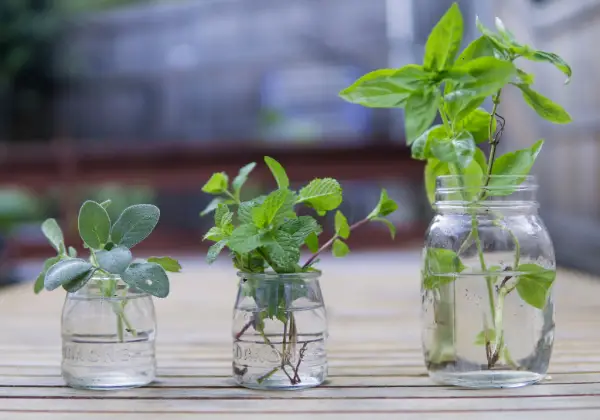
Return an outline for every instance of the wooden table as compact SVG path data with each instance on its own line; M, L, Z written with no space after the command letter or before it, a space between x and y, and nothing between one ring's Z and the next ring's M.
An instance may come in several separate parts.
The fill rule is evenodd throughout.
M274 419L337 418L418 419L512 419L575 420L600 419L600 280L561 269L556 286L557 308L557 335L550 376L543 384L517 389L475 391L434 385L427 377L420 351L418 253L399 252L380 254L357 253L345 261L324 260L321 267L326 271L322 284L330 318L330 380L320 388L294 392L259 392L235 387L230 380L231 361L230 334L231 309L236 288L234 273L225 260L207 268L199 256L183 261L185 272L172 278L172 296L156 303L159 320L158 349L159 379L151 387L117 392L97 392L73 390L64 386L60 376L60 317L63 295L57 292L34 296L29 284L0 291L0 419L15 420L43 419L54 420L156 419L161 420L208 419Z

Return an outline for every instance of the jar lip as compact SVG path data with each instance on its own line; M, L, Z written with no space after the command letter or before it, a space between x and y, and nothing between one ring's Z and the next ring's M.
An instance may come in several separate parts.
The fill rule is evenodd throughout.
M282 273L282 274L273 272L257 273L246 272L242 271L238 271L236 274L240 279L251 280L255 279L256 280L272 281L279 280L313 280L318 279L321 275L321 271L316 271L297 273Z

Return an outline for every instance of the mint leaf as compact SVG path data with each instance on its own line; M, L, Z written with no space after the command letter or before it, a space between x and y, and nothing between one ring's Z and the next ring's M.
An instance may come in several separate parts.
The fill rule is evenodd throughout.
M565 80L565 84L568 84L572 75L572 69L566 61L556 54L548 52L540 51L526 51L523 55L523 57L529 60L539 62L547 62L552 64L567 76L567 79Z
M241 224L253 224L253 219L252 212L253 214L253 209L259 207L265 200L267 196L260 196L256 198L242 203L238 207L237 216L238 214L238 219Z
M491 115L483 109L476 109L469 114L463 119L458 121L456 124L456 130L464 130L471 133L476 143L480 143L489 140L489 126L492 121L492 131L495 135L497 122L495 118L492 119Z
M342 212L338 210L335 215L335 230L337 235L344 239L348 238L350 234L350 228L347 219Z
M474 340L474 345L484 346L488 343L491 343L495 341L496 337L496 333L494 329L487 329L485 330L480 332L476 337L475 342Z
M317 235L317 233L313 232L306 237L305 242L304 242L310 251L314 253L318 252L319 248L319 239Z
M463 19L458 4L454 3L432 30L426 43L424 58L424 66L427 70L442 71L451 67L460 48L463 36Z
M55 264L63 259L63 256L59 255L48 259L44 262L43 268L41 272L38 276L34 284L34 293L39 294L44 288L44 281L47 271Z
M234 265L241 271L249 272L260 273L264 272L265 267L265 263L264 258L255 251L247 254L238 255L234 261Z
M246 165L240 169L238 175L234 179L232 183L232 187L234 191L238 197L241 189L246 182L250 174L254 169L257 163L253 162Z
M160 211L157 206L146 204L141 204L128 207L123 211L113 226L111 232L111 237L113 242L118 245L122 245L128 248L132 248L150 235L158 223L160 215Z
M286 218L291 217L294 212L295 196L292 191L285 189L279 189L269 194L260 207L257 207L252 210L252 218L253 222L258 228L275 227L279 226L285 222Z
M216 210L214 218L215 226L224 230L226 230L232 223L233 217L233 213L229 210L228 206L224 204L220 204Z
M168 277L164 269L158 264L149 262L147 263L134 263L129 266L125 272L121 275L124 282L128 285L143 292L149 293L153 296L160 298L164 298L168 296L170 287Z
M406 140L409 145L426 130L432 125L436 117L438 110L440 95L438 89L429 89L412 93L408 99L406 104L404 117L405 121Z
M340 97L349 102L372 108L399 108L404 106L411 92L392 78L398 71L398 69L381 69L366 74L357 80L350 86L346 88L339 93Z
M68 255L73 258L75 258L77 257L77 253L76 249L72 247L68 247Z
M291 273L297 271L298 263L300 256L299 248L291 235L281 230L276 231L265 234L264 241L264 247L269 257L269 260L276 272L281 273Z
M449 136L448 132L444 126L440 125L436 125L426 131L421 135L412 143L411 150L411 154L414 159L422 160L426 160L431 157L434 157L431 154L431 145L434 139L442 140L440 139L447 139Z
M203 240L208 240L217 242L228 237L230 235L226 235L221 228L215 226L210 228L208 232L203 236Z
M258 228L252 224L245 224L236 228L232 233L229 239L228 244L229 248L234 252L242 254L250 252L260 247L262 243L261 235Z
M532 89L528 85L522 84L518 84L517 87L522 90L523 97L527 104L533 109L534 109L539 116L551 122L558 124L565 124L570 123L572 119L568 112L564 110L561 106Z
M517 271L525 274L519 275L519 279L516 287L520 297L527 303L532 306L541 310L545 308L547 302L549 291L556 277L556 272L552 270L547 269L535 264L520 264Z
M209 194L221 194L227 191L228 187L228 177L226 173L222 172L213 174L207 183L202 187L202 191Z
M177 273L181 271L181 265L177 260L170 257L152 257L148 258L147 262L152 262L160 265L165 271Z
M264 160L274 177L277 183L279 189L289 189L289 179L283 166L277 161L271 157L265 156Z
M130 250L126 247L122 246L118 246L108 251L101 250L96 252L96 258L100 268L110 273L117 274L122 274L127 269L133 258Z
M298 248L304 243L311 234L317 235L322 232L322 228L315 219L310 216L299 216L298 218L286 221L279 229L291 235ZM318 238L317 240L317 249L318 247Z
M439 160L434 158L430 158L432 159L428 159L425 169L425 175L424 173L426 191L430 204L433 204L435 201L435 194L437 179L440 176L444 176L452 174L449 169L448 163Z
M87 261L80 259L68 259L57 262L49 268L45 275L44 284L45 289L49 291L54 290L62 285L84 279L87 281L92 275L94 271L94 267Z
M342 194L342 188L336 179L328 178L316 179L312 181L306 186L300 190L297 203L303 203L311 207L317 211L322 212L334 210L341 204L343 199Z
M451 250L439 248L427 248L426 252L424 269L425 275L423 286L427 289L431 289L436 288L443 284L449 283L455 280L457 274L461 272L466 268L462 263L457 254Z
M334 257L339 258L346 256L350 251L349 247L344 242L339 239L336 239L333 244L332 251Z
M215 197L200 214L200 216L204 216L209 213L213 212L216 208L217 209L220 204L232 204L236 203L231 199L227 199L222 197Z
M441 161L453 164L457 164L462 169L468 167L472 160L476 148L473 136L467 131L461 131L455 136L449 139L434 138L431 144L431 151L432 155Z
M227 244L227 240L222 240L209 247L209 248L206 259L208 263L209 264L210 264L214 263L223 249Z
M389 220L382 217L376 217L372 219L371 220L375 222L379 222L385 224L388 228L390 232L392 239L395 239L396 233L397 230L395 225Z
M497 176L490 178L488 195L499 196L508 195L514 192L517 186L523 182L526 175L528 175L536 159L540 152L544 142L540 140L529 148L519 150L507 153L497 158L492 169L492 175Z
M372 219L376 217L380 217L389 215L396 211L398 207L397 203L393 200L389 198L388 194L386 189L382 189L380 194L380 198L378 203L375 208L367 217L368 219Z
M63 232L58 224L55 219L51 218L46 220L42 223L41 230L52 246L58 253L64 253L65 249L64 238Z
M90 248L99 249L109 240L110 228L110 224L111 224L109 216L105 209L99 204L93 201L85 201L79 212L78 223L79 232L82 239Z

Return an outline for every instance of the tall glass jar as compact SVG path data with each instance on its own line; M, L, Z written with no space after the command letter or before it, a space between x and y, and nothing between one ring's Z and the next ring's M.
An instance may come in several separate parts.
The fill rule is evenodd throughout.
M554 310L552 291L556 268L552 241L539 215L535 194L537 187L534 177L492 177L487 187L478 186L469 188L469 181L452 175L437 178L435 209L436 213L428 228L423 255L422 276L422 339L425 361L431 378L438 383L479 388L516 387L535 383L543 379L547 372L554 340Z
M233 317L233 377L238 384L248 388L265 389L299 389L317 386L327 378L327 357L326 352L327 328L327 317L319 282L320 273L315 272L287 274L237 273L240 279Z
M94 389L113 389L137 387L150 383L155 377L156 366L155 357L155 344L156 322L153 300L150 295L131 288L123 282L119 276L95 275L83 288L73 293L67 294L62 313L62 376L69 386L77 388Z

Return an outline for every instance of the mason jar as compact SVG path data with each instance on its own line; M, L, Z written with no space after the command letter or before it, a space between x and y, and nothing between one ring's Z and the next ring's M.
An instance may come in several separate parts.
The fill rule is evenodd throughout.
M327 317L319 282L320 272L289 274L241 273L237 273L240 279L233 315L233 378L241 386L259 389L299 389L318 386L326 379L328 370L327 362L326 343L328 333L327 326Z
M62 376L68 385L75 388L94 389L113 389L139 387L150 383L156 376L155 348L156 319L153 301L150 295L131 288L123 282L119 276L110 276L95 274L85 286L76 292L67 294L62 313Z
M437 383L478 388L515 387L536 383L543 379L547 372L553 346L555 325L552 288L556 272L555 258L552 241L538 213L536 198L537 185L534 177L492 176L487 187L475 186L466 179L454 176L444 176L437 179L434 209L435 213L426 234L422 268L422 342L425 361L430 377Z

